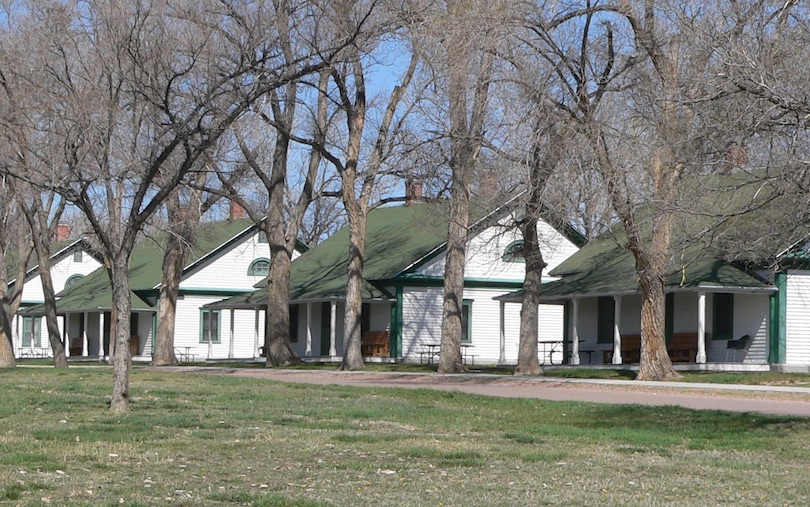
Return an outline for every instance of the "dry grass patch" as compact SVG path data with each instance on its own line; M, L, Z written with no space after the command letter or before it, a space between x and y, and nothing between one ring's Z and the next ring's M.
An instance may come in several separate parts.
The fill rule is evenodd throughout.
M132 377L132 414L112 415L106 408L111 381L109 371L73 368L66 372L23 369L0 371L4 395L0 403L0 505L153 506L278 506L571 505L797 505L810 496L805 466L810 458L810 424L804 419L687 410L679 408L601 405L498 398L422 390L306 386L253 379L135 370Z

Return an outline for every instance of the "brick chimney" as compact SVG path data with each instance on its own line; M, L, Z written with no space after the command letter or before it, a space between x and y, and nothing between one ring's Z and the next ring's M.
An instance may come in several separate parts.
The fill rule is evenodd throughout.
M416 202L421 202L423 197L422 192L423 189L421 181L411 180L407 180L405 184L405 206L409 206Z
M742 168L748 165L748 158L747 149L744 145L736 143L731 143L726 149L725 157L721 171L721 173L726 174L730 172L734 169Z
M246 212L244 208L239 204L231 199L230 203L229 214L229 221L234 221L242 219L246 217Z
M483 170L479 173L478 180L478 195L486 199L491 199L498 195L499 188L498 181L498 177L495 171L491 170Z
M55 237L55 241L59 242L68 240L70 236L70 226L65 223L59 223L56 230Z

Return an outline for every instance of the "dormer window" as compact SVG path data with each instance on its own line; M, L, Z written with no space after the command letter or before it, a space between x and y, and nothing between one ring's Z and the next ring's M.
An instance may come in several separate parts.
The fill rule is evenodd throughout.
M517 262L521 263L526 262L523 253L523 248L524 244L523 240L519 240L513 242L507 246L502 256L502 260L505 262Z
M66 280L65 284L65 288L69 288L70 287L83 278L84 276L80 274L76 274L71 276Z
M260 258L253 261L250 266L248 270L248 276L267 276L269 273L270 262L269 259L264 258Z

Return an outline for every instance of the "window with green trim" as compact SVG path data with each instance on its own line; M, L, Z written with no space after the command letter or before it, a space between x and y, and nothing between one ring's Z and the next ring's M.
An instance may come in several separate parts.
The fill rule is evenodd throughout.
M266 258L260 258L254 260L251 264L248 270L248 276L267 276L269 273L270 261Z
M268 238L265 232L261 230L258 234L258 238L257 239L260 244L264 243L264 244L268 243Z
M201 309L200 339L200 343L208 343L209 337L209 328L211 343L220 343L220 323L221 315L219 310Z
M613 297L599 297L597 303L598 306L597 311L597 343L613 343L614 339L615 311L615 301Z
M41 347L41 317L28 316L23 316L22 347Z
M71 276L66 280L65 284L65 288L69 288L70 287L83 278L85 276L80 274L76 274Z
M733 316L734 298L732 293L713 293L712 323L712 340L728 340L733 339Z
M472 343L471 327L472 329L472 308L473 300L464 300L462 307L462 336L461 343Z
M82 262L83 258L83 252L80 250L78 250L74 252L73 257L73 261L76 262Z
M524 244L523 240L517 240L508 245L504 251L501 259L505 262L513 262L520 263L525 262L523 251Z

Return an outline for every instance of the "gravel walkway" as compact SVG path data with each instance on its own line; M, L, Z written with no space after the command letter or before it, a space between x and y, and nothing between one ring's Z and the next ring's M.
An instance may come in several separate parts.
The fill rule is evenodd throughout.
M615 380L564 379L547 377L531 378L481 374L461 375L417 374L377 372L352 372L311 370L258 369L177 367L173 370L181 372L215 374L322 385L339 385L365 387L421 388L452 391L491 396L551 400L659 406L675 405L692 409L766 413L765 414L810 417L810 388L783 386L751 386L670 382L643 382Z

